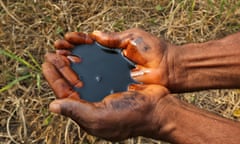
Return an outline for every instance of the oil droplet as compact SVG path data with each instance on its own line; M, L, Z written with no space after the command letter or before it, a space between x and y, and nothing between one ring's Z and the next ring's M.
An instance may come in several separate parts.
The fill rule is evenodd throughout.
M110 94L113 94L114 92L114 90L112 88L110 91Z
M101 76L96 76L95 78L97 82L101 82L102 78Z

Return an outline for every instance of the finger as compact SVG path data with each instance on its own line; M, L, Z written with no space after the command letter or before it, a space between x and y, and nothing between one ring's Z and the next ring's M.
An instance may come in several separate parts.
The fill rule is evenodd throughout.
M148 97L160 98L158 97L160 96L166 96L168 93L169 95L169 93L168 89L160 85L148 84L132 84L128 86L129 91L136 91L141 93Z
M56 68L70 84L74 86L79 88L83 86L83 84L79 79L77 74L71 69L70 64L68 60L65 56L59 55L53 53L49 53L45 55L45 60L48 62L52 63Z
M73 91L71 87L62 77L52 64L48 62L46 62L42 64L42 68L43 74L45 77L50 86L53 90L57 97L58 98L63 98L70 97L72 98L79 99L79 95L77 93Z
M130 84L128 87L128 91L137 91L144 90L146 87L146 85L140 84Z
M62 55L66 56L71 55L71 51L67 50L59 49L61 50L57 49L56 52L56 54L61 55Z
M145 75L151 72L151 69L148 68L141 65L135 65L135 68L131 70L131 74L130 72L131 77L135 80L140 77Z
M71 51L67 50L56 50L56 54L58 55L62 55L67 57L71 62L77 63L81 62L81 61L80 57L71 55L72 54Z
M65 36L65 40L72 44L76 45L81 44L89 44L93 43L93 41L91 37L87 34L82 33L78 32L70 32L69 34L68 32Z
M132 45L131 40L130 42L126 48L126 49L123 50L123 55L128 58L132 61L137 64L144 65L147 63L147 60L142 56L143 54L139 52L138 47L137 49L136 45Z
M160 78L161 80L161 75L160 77L158 69L155 69L146 67L139 65L134 66L137 68L132 69L130 73L132 79L138 82L140 82L146 84L158 84L165 83L165 81L159 81Z
M107 47L114 48L124 48L122 49L126 48L130 40L133 39L133 33L132 33L128 31L121 32L105 33L99 31L95 31L89 35L91 36L91 37L99 43Z
M160 77L158 73L153 71L154 72L145 71L147 72L141 71L138 73L142 73L138 76L136 76L131 79L133 79L138 82L140 82L144 84L164 84L164 82L160 81L159 78ZM141 74L144 73L143 75Z
M71 49L75 46L71 44L65 40L57 40L54 42L54 46L56 49L56 53L60 55L65 55L66 56L71 54L70 48Z
M57 49L71 49L75 46L71 44L67 41L65 40L56 40L54 43L54 47Z
M81 61L81 59L77 56L68 55L67 57L71 62L76 63L80 63Z
M99 113L97 108L93 104L80 99L81 100L76 100L67 98L65 99L55 100L51 103L49 107L50 111L55 113L63 115L69 117L74 120L79 124L82 126L86 126L90 123L93 123L95 120L97 123L97 116Z

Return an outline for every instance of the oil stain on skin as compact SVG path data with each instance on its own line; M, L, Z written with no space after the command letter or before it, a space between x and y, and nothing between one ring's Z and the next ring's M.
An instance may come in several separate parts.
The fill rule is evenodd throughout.
M137 48L138 46L143 52L147 52L150 48L144 41L142 37L139 37L135 39L134 42Z
M121 98L112 100L111 103L112 108L116 110L130 109L134 110L138 108L139 106L139 104L144 103L145 99L145 97L139 93L135 92L127 92L123 94L122 94Z
M118 92L126 91L129 84L135 83L130 76L130 69L134 68L134 64L123 56L120 49L110 49L102 46L95 42L90 45L81 45L77 46L73 49L72 54L81 58L81 63L71 63L72 69L76 72L80 79L84 84L83 88L79 88L73 87L79 94L81 98L91 102L95 102L100 101L106 96L113 93Z

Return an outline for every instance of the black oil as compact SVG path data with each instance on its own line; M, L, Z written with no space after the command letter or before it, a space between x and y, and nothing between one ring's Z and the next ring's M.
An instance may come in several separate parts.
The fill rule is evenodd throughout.
M77 73L81 81L83 81L84 85L82 88L74 88L80 95L81 99L84 99L91 102L95 102L100 101L106 96L113 93L119 92L126 91L129 84L135 83L130 76L130 69L134 68L134 64L123 56L120 49L110 49L103 46L97 43L89 45L80 45L75 47L72 52L72 54L81 58L81 63L72 63L71 66L73 70Z

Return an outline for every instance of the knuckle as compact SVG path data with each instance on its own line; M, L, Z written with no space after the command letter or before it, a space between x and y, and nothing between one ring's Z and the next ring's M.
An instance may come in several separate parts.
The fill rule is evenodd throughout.
M68 65L66 62L66 60L64 60L64 56L58 55L53 53L49 53L45 55L45 60L51 63L57 67L59 69L61 69L67 65Z
M59 43L61 43L61 40L59 39L54 42L54 46L55 48L59 47Z
M76 33L77 32L69 32L65 34L64 37L65 39L69 39L70 37Z
M51 56L51 53L46 53L44 56L45 60L48 59L49 56Z

